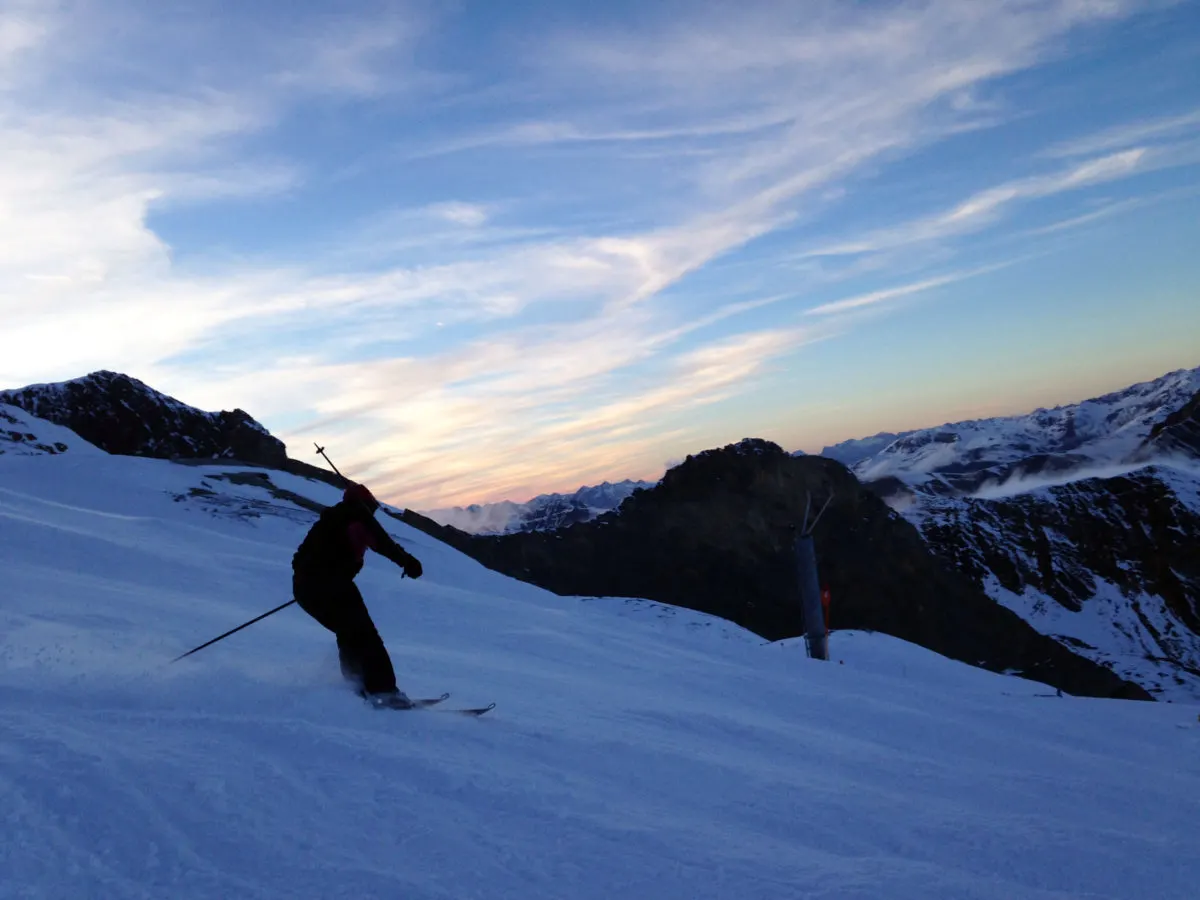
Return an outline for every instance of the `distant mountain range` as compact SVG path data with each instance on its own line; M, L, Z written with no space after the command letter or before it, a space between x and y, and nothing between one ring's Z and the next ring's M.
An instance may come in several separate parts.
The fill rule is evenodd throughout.
M972 420L935 427L844 442L824 449L821 455L846 463L862 481L874 481L894 476L911 485L924 484L929 490L949 494L975 491L986 485L999 485L1011 480L1046 475L1062 476L1092 467L1136 463L1170 452L1195 454L1200 443L1198 436L1166 421L1173 415L1185 415L1184 409L1200 392L1200 368L1173 372L1151 381L1078 403L1017 416Z
M859 480L917 527L929 547L999 604L1012 610L1040 631L1161 696L1200 698L1200 368L1176 371L1090 400L1015 416L974 420L847 441L825 448L819 455L847 465ZM437 521L479 533L500 534L550 530L593 520L620 503L574 503L554 495L525 504L498 504L474 508L477 518L432 515ZM478 527L492 511L503 514L497 527ZM568 515L538 515L541 501L548 510L570 510Z
M1166 421L1174 414L1179 415L1200 390L1199 368L1170 373L1156 380L1076 404L1009 417L972 420L898 433L882 433L825 447L819 455L848 465L863 482L881 482L889 478L924 486L926 490L951 495L1007 484L1014 488L1027 479L1073 480L1087 467L1135 464L1171 452L1200 456L1200 435ZM420 511L431 519L472 533L495 534L551 530L590 520L619 506L634 490L652 487L656 482L626 480L581 488L572 494L546 493L526 502L505 501Z
M524 503L509 501L420 511L424 515L442 525L449 525L466 532L480 534L501 534L528 531L548 531L591 520L604 513L616 509L636 490L653 487L654 482L626 480L616 483L604 482L599 485L581 487L572 494L552 493L540 495Z
M714 612L774 639L799 632L798 615L788 599L787 528L799 520L807 494L832 493L835 499L816 536L822 568L839 599L835 625L882 630L977 665L1022 672L1082 693L1134 695L1130 681L1157 697L1200 700L1200 370L1194 368L1070 406L844 442L817 456L789 455L771 443L752 439L689 457L657 483L626 481L511 503L402 514L405 520L501 570L561 592L642 597ZM270 487L273 469L338 485L334 474L287 457L285 446L244 411L202 412L117 372L99 372L73 381L0 392L0 456L110 453L160 457L193 464L251 464L263 474L237 472L225 481ZM243 501L215 496L186 499L220 509ZM1101 669L1082 668L1070 658L1082 657ZM1033 641L1033 629L1054 640Z

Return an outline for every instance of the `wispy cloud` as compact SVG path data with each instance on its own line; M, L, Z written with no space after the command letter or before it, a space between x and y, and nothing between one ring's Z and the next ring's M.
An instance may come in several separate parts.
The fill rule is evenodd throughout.
M429 208L431 214L448 222L466 227L477 228L488 221L488 213L482 205L459 202L446 202L437 204Z
M246 184L245 171L205 165L203 152L246 123L243 111L219 98L73 115L34 113L12 108L0 97L0 111L9 126L5 147L5 166L0 172L0 313L8 336L23 336L22 327L60 333L60 339L48 343L65 350L84 323L77 316L119 320L121 306L141 307L125 293L140 284L161 287L182 307L164 329L180 329L183 322L209 319L201 310L217 304L202 300L188 285L170 281L169 248L145 225L149 210L157 201L228 195L262 187ZM26 368L48 345L22 340L6 349L9 378ZM192 164L186 171L172 171L168 159L183 156ZM108 331L80 333L80 342L94 342ZM112 336L118 346L128 346L116 328ZM183 326L181 340L198 334ZM94 357L101 355L105 346L97 343ZM284 174L277 187L290 181Z
M1139 199L1133 199L1108 203L1082 214L1053 222L1047 225L1024 230L1021 235L1032 237L1048 235L1077 228L1107 219L1120 213L1134 209L1146 202Z
M639 118L659 123L654 131L661 134L664 120L675 130L703 137L718 128L752 137L726 147L726 153L700 174L715 191L757 183L761 187L794 179L798 169L819 168L857 148L866 155L926 140L930 129L962 125L981 105L963 101L988 80L1031 63L1057 37L1079 24L1121 14L1127 3L1001 3L978 7L951 3L901 4L872 9L870 16L855 16L848 7L825 2L804 7L745 5L734 15L715 13L679 20L661 30L566 36L552 43L548 62L557 77L569 84L602 84L601 97L613 106L623 91L637 92L638 103L622 105L623 128L582 128L584 132L630 133Z
M403 4L378 11L368 8L353 15L346 13L322 18L317 28L298 28L284 38L282 65L270 75L273 82L282 87L320 94L345 94L361 97L425 89L444 83L444 76L417 65L415 59L417 44L430 25L414 4Z
M1103 221L1151 205L1189 199L1200 195L1200 183L1141 195L1123 200L1103 203L1097 207L1079 215L1049 223L1050 224L1017 232L1018 236L1041 236L1077 228L1096 222Z
M1102 480L1124 476L1148 468L1159 468L1174 469L1188 473L1192 477L1200 476L1200 472L1193 459L1168 457L1162 457L1147 461L1135 463L1118 463L1090 466L1064 472L1037 475L1015 474L1001 481L989 481L979 487L971 496L975 498L988 500L1005 499L1043 489L1057 487L1090 479Z
M40 5L33 2L8 2L0 10L0 87L5 86L5 79L19 63L22 54L35 48L46 39L49 29Z
M990 266L972 271L952 273L912 283L870 292L847 298L818 305L807 310L808 315L827 316L877 306L925 292L975 276L996 270L997 266Z
M977 193L949 209L933 216L917 219L900 226L871 232L850 242L821 247L808 252L807 256L838 256L871 253L918 243L939 240L980 230L997 221L1007 208L1020 202L1034 200L1125 178L1148 169L1153 159L1152 152L1146 148L1134 148L1083 161L1057 173L1011 181Z
M784 107L749 116L731 115L718 121L689 123L673 127L631 127L607 126L601 123L587 124L569 120L533 119L506 124L489 130L408 148L406 157L410 159L450 154L493 147L528 147L563 144L644 144L671 143L671 153L679 152L678 142L748 135L785 125L793 120L793 113Z
M580 333L573 342L563 335L497 346L483 346L437 363L442 372L425 372L425 364L356 366L355 381L344 385L340 406L351 401L355 410L330 410L334 415L352 412L336 429L357 451L354 470L400 496L427 497L426 507L464 498L496 499L541 485L564 489L576 481L620 467L649 476L662 466L663 417L678 417L689 408L714 403L738 391L774 359L813 338L816 332L754 332L681 354L664 366L653 366L637 377L635 392L620 385L620 373L640 352L622 346L627 336L614 331L611 343L598 345ZM538 359L537 371L516 364L520 354ZM319 371L304 374L315 379L341 378L341 372ZM579 355L594 361L580 372ZM565 378L548 392L546 379ZM397 382L406 385L401 397L394 396ZM488 461L485 471L478 465L482 453Z
M1193 135L1200 131L1200 110L1193 110L1183 114L1122 124L1085 137L1056 144L1047 149L1044 156L1062 158L1094 156L1128 148L1149 142Z

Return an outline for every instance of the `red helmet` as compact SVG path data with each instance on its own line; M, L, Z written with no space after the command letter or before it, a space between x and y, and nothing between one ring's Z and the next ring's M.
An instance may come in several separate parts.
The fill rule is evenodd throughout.
M366 486L361 484L353 483L344 490L343 500L347 502L357 502L363 504L372 512L378 509L380 505L377 500Z

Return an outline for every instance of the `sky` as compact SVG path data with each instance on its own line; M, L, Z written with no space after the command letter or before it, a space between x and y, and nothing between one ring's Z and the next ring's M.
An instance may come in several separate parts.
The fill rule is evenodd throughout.
M385 500L417 509L528 496L626 477L654 479L684 455L754 435L809 453L842 439L1071 402L1200 362L1200 2L1089 0L708 3L274 2L0 2L0 387L64 380L99 369L122 371L201 409L246 409L306 460L315 441Z

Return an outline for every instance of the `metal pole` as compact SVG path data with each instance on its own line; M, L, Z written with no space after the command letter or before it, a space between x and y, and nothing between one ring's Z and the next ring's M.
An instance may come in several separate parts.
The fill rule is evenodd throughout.
M327 455L324 448L314 442L314 445L318 454L322 456L342 481L349 485L352 483L340 472L332 461Z
M279 611L296 602L294 599L293 599L219 636L177 657L171 661L172 663L192 654L213 644Z
M805 630L806 646L810 657L823 660L828 660L827 632L824 619L814 542L811 534L797 534L794 543L794 550L797 567L798 583Z
M833 499L833 494L831 493L813 521L805 530L806 534L811 535L821 518ZM807 518L807 509L806 511L806 520Z

